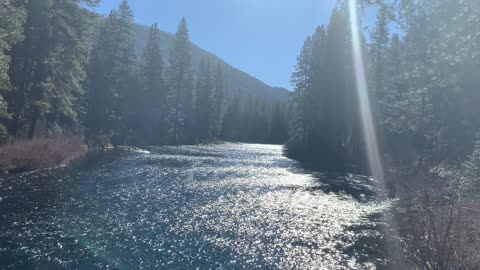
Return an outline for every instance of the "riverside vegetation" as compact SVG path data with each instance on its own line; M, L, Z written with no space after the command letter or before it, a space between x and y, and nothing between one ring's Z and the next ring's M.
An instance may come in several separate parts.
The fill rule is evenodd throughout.
M480 130L480 79L478 75L480 64L480 2L473 0L458 1L448 0L412 0L386 1L362 1L358 3L362 7L378 9L376 23L368 32L368 37L361 36L359 45L366 62L368 93L379 140L380 154L384 167L386 184L391 194L401 200L394 210L393 224L398 227L399 238L404 251L401 260L423 269L478 269L480 265L480 239L478 207L480 203L478 193L480 185L480 143L478 135ZM368 170L368 151L361 118L361 106L365 106L365 93L357 94L356 75L361 71L354 61L355 54L352 49L352 10L349 1L339 1L328 26L321 26L305 41L292 81L295 87L293 95L294 113L291 118L287 148L289 155L327 170Z

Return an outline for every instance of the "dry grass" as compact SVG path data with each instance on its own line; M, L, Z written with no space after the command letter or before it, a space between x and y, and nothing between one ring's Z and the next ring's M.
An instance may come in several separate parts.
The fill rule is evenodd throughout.
M7 172L11 172L28 171L57 166L67 163L84 154L86 150L83 143L83 139L78 136L61 136L57 137L28 140L16 141L11 144L4 146L0 148L0 171Z

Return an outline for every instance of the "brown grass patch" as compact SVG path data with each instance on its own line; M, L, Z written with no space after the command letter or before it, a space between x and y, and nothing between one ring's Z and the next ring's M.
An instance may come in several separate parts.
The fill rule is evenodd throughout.
M54 167L68 163L82 155L86 152L82 137L78 136L58 136L60 137L45 138L30 140L18 140L6 146L0 147L0 171L7 172L11 172L30 171L45 168Z

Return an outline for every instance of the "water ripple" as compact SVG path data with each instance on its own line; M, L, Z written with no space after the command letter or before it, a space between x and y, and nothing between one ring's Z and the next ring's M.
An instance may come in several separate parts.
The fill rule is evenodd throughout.
M389 204L375 198L375 191L368 178L359 176L341 177L321 174L304 169L296 162L283 157L281 146L241 144L230 144L174 147L152 147L145 151L126 149L105 153L93 153L83 160L69 167L19 175L0 177L0 269L371 269L374 261L383 259L363 252L372 250L371 239L381 239L381 232L377 230L378 217Z

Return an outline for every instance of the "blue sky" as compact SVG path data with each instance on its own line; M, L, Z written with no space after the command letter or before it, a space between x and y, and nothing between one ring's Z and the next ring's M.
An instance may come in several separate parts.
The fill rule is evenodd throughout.
M223 59L230 64L254 76L272 86L277 86L292 89L289 80L298 54L307 35L311 34L319 24L327 24L336 0L130 0L130 4L134 12L136 22L145 25L150 25L156 21L161 29L171 33L175 32L180 18L185 16L189 25L192 42ZM102 14L108 14L111 9L118 7L120 0L103 0L96 11Z

